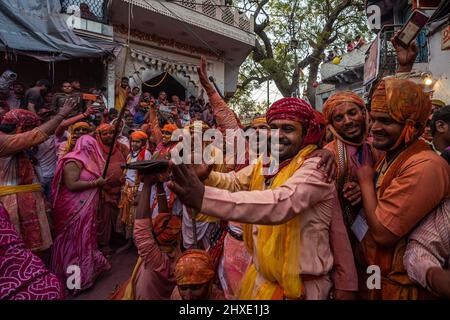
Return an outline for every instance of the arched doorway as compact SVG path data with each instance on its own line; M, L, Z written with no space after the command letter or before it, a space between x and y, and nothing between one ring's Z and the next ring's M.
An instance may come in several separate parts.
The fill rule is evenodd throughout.
M142 84L142 88L141 89L143 93L148 92L152 94L156 99L161 91L165 91L169 100L174 95L178 96L181 100L185 100L186 96L186 90L184 86L180 84L177 80L169 74L163 73L150 79ZM154 87L155 84L158 84L158 86Z

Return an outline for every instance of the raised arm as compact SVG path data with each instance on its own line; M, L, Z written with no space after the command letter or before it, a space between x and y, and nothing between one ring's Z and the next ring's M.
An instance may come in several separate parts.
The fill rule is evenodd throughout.
M0 155L1 157L10 155L20 151L28 149L41 143L48 139L48 137L54 133L56 129L67 115L72 111L76 104L72 99L68 99L57 115L47 122L32 130L27 132L10 135L0 135Z
M156 105L154 101L154 99L152 99L150 103L149 118L149 124L153 134L155 138L156 143L158 144L162 141L162 137L161 128L159 127L159 123L157 114L156 109Z
M151 211L149 198L150 199L152 176L145 176L144 181L143 188L139 195L139 199L136 211L136 216L134 228L134 236L139 255L143 261L145 265L149 265L151 268L155 269L159 268L162 264L168 263L168 258L160 249L155 240L152 231L152 226L150 218Z
M201 57L200 67L197 68L199 79L208 96L213 112L217 124L220 130L224 131L228 129L239 129L240 126L233 112L226 103L221 97L210 82L209 82L206 65L206 59L203 57Z
M84 113L75 116L63 121L58 127L55 132L56 137L61 137L66 129L77 122L78 122L86 118L90 115L95 113L95 111L92 107L88 107L87 111Z

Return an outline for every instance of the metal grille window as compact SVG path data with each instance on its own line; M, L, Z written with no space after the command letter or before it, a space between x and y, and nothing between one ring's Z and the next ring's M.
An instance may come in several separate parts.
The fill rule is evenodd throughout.
M79 9L81 18L100 22L105 23L107 22L107 8L108 0L61 0L62 13L69 13L69 14L73 12L73 5Z
M234 15L231 9L227 7L227 8L224 9L222 13L222 21L228 24L233 25L234 25Z
M239 18L239 26L242 30L249 31L250 31L250 22L248 18L244 15L241 15Z
M391 75L394 75L397 67L397 61L396 52L390 40L393 36L400 28L402 26L394 25L384 26L380 33L381 40L380 43L380 51L379 78Z
M181 3L181 5L194 10L196 9L196 4L195 0L182 0Z
M204 1L202 5L202 9L203 13L211 17L214 17L215 19L216 13L216 8L214 4L213 4L211 0L206 0L208 1Z

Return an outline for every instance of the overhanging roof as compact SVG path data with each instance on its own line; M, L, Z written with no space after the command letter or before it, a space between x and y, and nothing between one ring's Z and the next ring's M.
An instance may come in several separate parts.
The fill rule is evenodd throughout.
M9 50L29 55L44 61L52 61L65 60L82 57L98 57L110 53L105 46L100 46L87 41L79 37L70 29L60 13L61 9L60 1L56 0L37 0L33 1L23 0L16 0L14 1L0 1L0 50Z

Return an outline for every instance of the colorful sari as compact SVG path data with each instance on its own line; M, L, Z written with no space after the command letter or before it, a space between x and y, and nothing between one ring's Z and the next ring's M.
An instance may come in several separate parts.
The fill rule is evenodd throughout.
M0 158L0 200L10 216L11 223L15 226L16 230L23 240L27 248L33 251L43 251L49 248L52 243L51 234L48 219L46 213L44 195L30 160L26 153L22 151L9 156Z
M87 134L78 139L74 150L59 160L52 187L52 197L54 201L54 210L53 214L56 236L52 250L51 268L62 281L66 282L68 267L72 265L79 266L81 273L80 287L75 290L84 290L92 286L96 278L111 267L108 262L98 249L97 240L97 228L96 223L97 209L99 202L99 188L93 188L77 192L70 191L63 183L63 171L66 164L74 161L82 166L79 180L86 181L93 181L101 176L105 161L96 140Z
M121 194L122 179L123 171L121 166L127 163L127 155L129 151L128 147L120 142L116 141L113 149L107 174L108 182L103 188L101 198L97 223L98 227L98 241L101 246L108 246L110 241L112 229L115 229L117 220L119 215L119 205ZM101 151L104 159L107 159L111 147L104 144L101 138L101 134L106 131L114 132L114 126L107 124L103 124L97 128L95 136Z
M53 300L64 299L64 294L63 287L55 275L49 272L40 258L33 254L30 250L26 248L25 243L17 233L9 218L8 214L4 207L0 204L0 300Z

